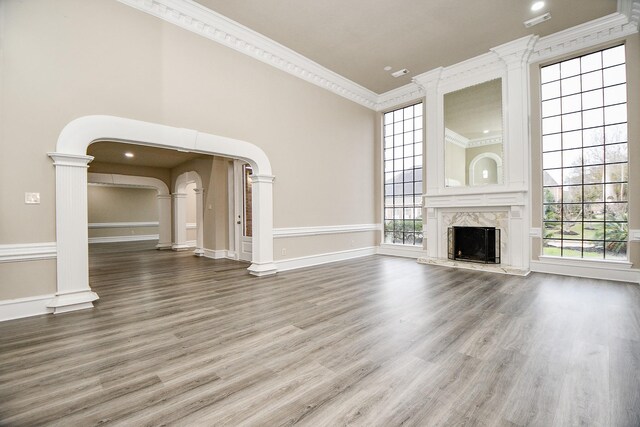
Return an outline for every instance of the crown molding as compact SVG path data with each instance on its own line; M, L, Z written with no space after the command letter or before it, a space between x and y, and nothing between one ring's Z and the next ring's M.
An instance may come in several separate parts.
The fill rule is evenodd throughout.
M502 143L502 136L497 136L489 137L485 138L469 139L448 128L445 128L445 141L460 147L464 149L496 144Z
M149 14L214 41L330 91L338 95L371 109L375 109L379 97L376 93L365 88L314 62L300 54L226 17L190 0L118 0L119 2Z
M381 111L425 97L426 85L439 81L492 71L498 67L504 58L500 56L502 51L525 42L525 54L521 60L533 63L620 38L638 32L640 17L640 0L618 0L618 12L539 39L535 36L530 36L496 47L489 52L445 68L440 67L414 77L411 83L384 93L378 94L330 70L277 42L191 0L118 0L119 2L156 17L233 49L375 111Z
M382 111L409 102L417 100L424 97L426 93L422 87L413 83L408 84L384 93L378 96L375 108L376 111Z
M539 39L534 47L529 59L530 64L555 57L568 54L574 51L587 48L627 36L638 32L638 24L637 20L640 13L640 1L634 0L632 5L635 12L635 21L626 14L618 12L553 34Z

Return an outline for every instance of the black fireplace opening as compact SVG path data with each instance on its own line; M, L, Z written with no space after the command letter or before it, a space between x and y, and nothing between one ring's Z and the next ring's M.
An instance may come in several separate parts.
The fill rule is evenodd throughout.
M474 262L490 264L500 264L500 230L493 227L453 226L448 229L448 258L454 260Z

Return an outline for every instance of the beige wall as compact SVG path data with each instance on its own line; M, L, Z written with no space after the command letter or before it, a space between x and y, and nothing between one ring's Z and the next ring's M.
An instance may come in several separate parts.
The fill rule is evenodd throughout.
M629 178L629 229L640 229L640 192L638 186L640 182L640 146L636 143L640 138L640 123L636 118L640 117L640 58L640 36L636 34L622 40L606 44L600 48L614 46L622 42L626 42L628 116ZM541 134L540 85L539 66L549 64L567 58L597 50L597 47L541 63L532 64L530 68L531 80L531 161L532 227L542 227L542 195ZM629 250L629 258L636 269L640 264L640 242L631 242ZM541 239L535 237L532 241L532 258L538 261L542 246Z
M371 223L375 221L373 140L375 112L223 46L112 0L0 1L0 39L2 43L0 95L0 134L3 150L0 166L0 244L55 241L55 170L46 153L55 151L57 139L63 127L75 118L93 114L106 114L187 128L248 141L263 149L271 161L276 180L274 186L274 221L276 227L287 227ZM23 200L26 191L42 193L42 204L25 207ZM19 285L4 279L0 287L0 300L10 293L6 289Z
M116 187L97 185L88 185L88 223L146 222L158 222L158 212L157 191L153 189ZM158 234L158 227L128 227L124 228L89 228L89 237L104 237Z

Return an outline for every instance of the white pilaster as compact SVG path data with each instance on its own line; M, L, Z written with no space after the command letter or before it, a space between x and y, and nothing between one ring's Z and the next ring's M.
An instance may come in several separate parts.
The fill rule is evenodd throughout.
M171 238L171 195L159 194L157 197L159 217L159 240L156 246L157 249L171 249L172 245Z
M438 84L443 68L439 67L412 80L424 89L426 95L424 112L425 118L425 135L423 145L423 158L424 194L438 192L439 183L444 181L444 163L437 160L444 157L444 145L439 143L438 123L442 120L443 114L438 106ZM438 252L437 234L438 226L435 216L435 211L428 206L423 195L423 210L424 226L423 239L426 243L425 248L427 252L427 256L436 257Z
M508 143L503 146L509 160L506 166L508 170L507 175L511 187L520 187L530 193L530 140L529 123L530 111L529 58L538 40L538 36L531 35L502 45L492 49L506 65L506 93L507 125L503 135ZM530 252L529 236L530 222L530 208L529 197L525 197L525 206L521 208L512 208L510 218L512 224L511 243L512 266L525 270L529 270Z
M60 313L94 307L92 301L99 299L97 294L91 290L88 279L89 275L88 262L88 242L87 175L88 164L94 159L90 156L55 153L48 153L54 162L56 173L56 195L66 195L65 199L57 196L56 201L57 270L57 291L54 297L46 306L53 309L54 313Z
M195 256L204 256L203 243L203 203L204 189L200 188L196 188L194 191L196 195L196 222L197 226L196 233L196 247L194 251Z
M174 214L174 240L171 249L176 251L187 250L189 247L187 243L186 218L186 202L187 194L183 193L175 193L171 195L173 200Z
M277 268L273 261L273 208L272 189L274 177L270 175L252 175L252 220L253 224L252 255L252 264L248 269L251 274L257 276L263 276L272 275L277 272ZM257 240L255 236L261 236Z

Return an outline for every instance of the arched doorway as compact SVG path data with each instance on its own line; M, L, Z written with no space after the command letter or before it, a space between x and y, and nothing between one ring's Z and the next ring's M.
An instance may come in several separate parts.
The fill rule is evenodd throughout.
M72 311L91 307L98 296L89 286L88 273L87 168L93 158L86 155L87 147L94 142L105 140L180 150L240 159L249 163L253 169L253 232L252 263L248 269L251 274L258 276L275 274L277 270L273 260L273 212L272 189L273 178L270 163L265 153L258 147L248 142L204 133L193 130L110 116L85 116L72 121L62 131L57 141L56 152L50 154L56 169L57 288L56 297L47 305L57 313Z

